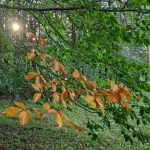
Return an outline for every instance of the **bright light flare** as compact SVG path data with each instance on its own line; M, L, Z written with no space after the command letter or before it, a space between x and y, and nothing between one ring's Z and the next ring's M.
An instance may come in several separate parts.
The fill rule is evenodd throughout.
M15 31L19 31L20 29L20 25L19 24L15 22L15 23L12 24L12 29Z

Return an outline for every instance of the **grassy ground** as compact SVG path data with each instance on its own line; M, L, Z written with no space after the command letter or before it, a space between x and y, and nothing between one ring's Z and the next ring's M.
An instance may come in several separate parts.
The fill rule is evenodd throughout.
M21 127L18 126L18 119L12 118L7 118L1 114L5 107L9 106L10 102L11 101L0 101L0 146L0 150L52 150L65 150L79 149L94 150L128 150L126 149L133 150L149 150L150 148L150 143L143 144L135 140L133 145L132 146L129 142L125 142L124 139L114 124L114 128L110 130L101 131L98 133L99 139L99 141L93 141L86 133L86 132L83 134L79 134L70 129L66 127L59 129L55 126L53 124L50 119L48 122L41 122L36 119L34 115L32 116L28 125ZM76 114L74 118L74 115L69 114L73 121L78 124L82 126L83 125L85 121L83 117L81 117L83 112L83 111L79 109L75 109L72 114ZM144 126L143 126L146 130L150 130L150 127ZM92 117L95 119L93 115Z

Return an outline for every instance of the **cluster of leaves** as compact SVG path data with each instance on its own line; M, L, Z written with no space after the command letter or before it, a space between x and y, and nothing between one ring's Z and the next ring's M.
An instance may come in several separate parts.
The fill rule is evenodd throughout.
M63 65L57 60L48 54L39 52L33 48L30 52L27 52L27 59L34 61L37 56L40 60L46 64L43 65L48 66L47 64L52 64L50 68L51 73L56 76L49 82L42 74L38 68L37 72L32 71L27 73L24 78L24 79L32 82L31 85L36 92L33 97L33 101L36 103L42 101L42 104L45 109L45 114L42 114L41 110L27 106L21 102L14 102L19 107L10 107L5 109L4 112L7 116L13 117L19 114L20 121L20 125L24 125L24 124L28 123L29 116L31 111L35 112L39 120L43 120L45 116L52 116L49 114L53 114L57 123L59 127L62 127L64 121L72 128L80 132L84 130L83 129L72 123L68 117L63 113L62 109L67 109L68 104L70 103L75 105L78 101L82 103L86 103L88 108L95 112L100 113L104 116L110 111L106 109L111 103L115 103L118 105L122 106L127 113L129 110L128 100L131 99L132 93L122 84L118 85L110 81L111 87L110 89L102 89L93 81L88 80L87 77L79 73L79 72L76 68L72 73L68 73ZM52 95L52 99L50 102L46 101L46 97L50 94ZM41 39L41 42L35 41L41 44L41 45L45 45L44 40L45 39ZM64 106L60 109L59 105ZM39 99L43 98L43 100Z

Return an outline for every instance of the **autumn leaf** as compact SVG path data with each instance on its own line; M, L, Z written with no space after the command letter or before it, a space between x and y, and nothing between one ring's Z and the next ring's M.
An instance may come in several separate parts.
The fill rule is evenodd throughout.
M73 73L73 77L76 79L78 79L80 76L80 74L78 70L76 68Z
M21 126L27 124L29 119L30 112L27 110L23 111L19 114L20 121L20 124Z
M57 71L61 72L62 74L66 74L67 73L64 67L61 63L56 60L54 60L53 64L54 62L54 69Z
M63 99L61 99L62 104L65 109L67 109L67 105L65 100Z
M59 70L62 74L66 75L67 73L63 65L61 63L60 66Z
M64 119L70 128L71 128L81 133L84 131L83 129L78 127L78 126L71 122L69 118L63 113L61 112L62 115Z
M123 85L119 85L119 91L122 98L126 99L130 99L132 95L130 91Z
M46 46L47 44L47 40L46 39L38 38L37 43L43 46Z
M28 72L27 75L25 75L24 79L26 80L30 80L38 75L36 74L38 73L32 72Z
M54 103L58 103L60 99L59 94L55 92L53 95L53 99Z
M51 86L51 82L48 82L44 84L45 89L47 89Z
M79 88L75 90L76 95L80 94L84 92L84 90L83 90Z
M63 120L61 115L58 111L55 115L55 120L57 124L58 124L60 128L62 128L63 122Z
M97 85L96 82L93 81L89 81L89 84L92 89L96 88Z
M43 120L42 112L38 109L35 109L35 114L36 112L37 117L39 120Z
M112 91L114 90L110 90L109 93L109 95L106 95L106 99L107 98L109 102L120 103L122 99L121 100L121 95L117 92Z
M53 64L54 62L54 69L57 71L59 71L60 67L60 63L58 61L54 60Z
M122 106L123 106L126 112L130 111L129 110L129 106L128 103L124 102L123 102Z
M56 92L57 88L56 84L52 83L52 91L55 92Z
M46 61L46 57L45 54L39 54L39 56L44 63Z
M91 108L96 108L96 104L94 100L94 97L89 95L85 96L83 96L83 99L86 100L84 101L88 103Z
M73 103L76 95L74 91L70 89L66 90L68 91L70 98L70 99Z
M64 90L61 95L61 97L63 100L67 99L68 93L68 91L66 90Z
M17 115L18 113L22 111L22 109L15 107L10 107L6 108L3 112L3 114L7 115L5 116L13 117Z
M80 78L85 84L87 81L87 80L86 76L82 75L81 74Z
M95 99L95 100L97 104L100 108L101 111L104 115L105 110L104 107L104 103L102 99L98 97L96 98Z
M20 102L14 102L15 104L16 105L24 109L25 109L29 106L26 106L24 103Z
M81 81L81 83L85 90L86 89L87 89L86 85L84 81Z
M51 108L49 103L47 102L46 101L43 105L43 107L44 107L46 112Z
M111 85L111 90L114 92L118 92L118 89L119 91L118 85L111 81L109 81Z
M32 87L37 91L41 92L42 94L43 90L43 86L45 85L41 84L31 84Z
M37 85L40 84L40 76L36 76L35 81L36 86Z
M35 56L35 54L30 52L27 52L27 57L29 60L33 60Z
M34 102L36 102L40 99L42 94L40 93L35 93L33 98Z

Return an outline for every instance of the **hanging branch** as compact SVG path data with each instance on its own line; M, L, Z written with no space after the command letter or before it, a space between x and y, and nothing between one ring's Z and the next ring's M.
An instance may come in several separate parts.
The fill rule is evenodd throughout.
M11 6L4 4L0 4L0 8L9 9L21 10L26 11L35 11L39 12L38 11L42 12L49 11L67 11L82 10L91 10L95 11L108 12L131 12L142 13L146 13L146 14L150 13L150 10L148 9L142 10L144 9L134 9L136 8L132 9L134 8L124 9L105 9L101 8L103 9L98 9L91 7L92 8L84 6L68 7L57 7L41 8L32 8L34 7L27 8L19 6Z

